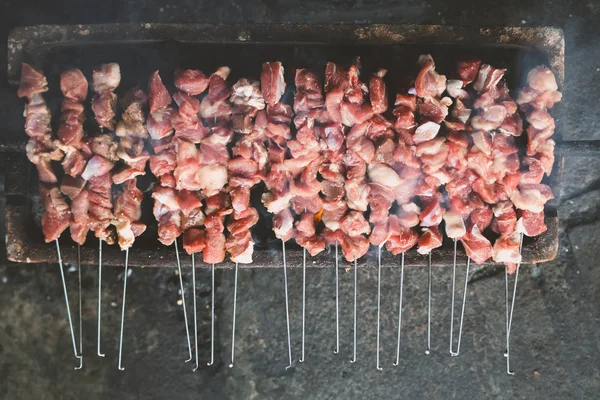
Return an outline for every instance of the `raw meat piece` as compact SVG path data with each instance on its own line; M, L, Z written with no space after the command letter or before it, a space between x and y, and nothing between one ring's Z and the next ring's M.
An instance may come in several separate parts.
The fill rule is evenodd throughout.
M20 83L17 92L18 97L27 97L29 98L36 94L42 93L48 91L48 85L46 77L43 72L24 62L22 65Z
M525 210L521 210L519 219L516 222L516 231L530 237L538 236L547 231L547 227L544 221L544 212L532 212Z
M429 254L432 250L441 246L443 239L438 227L436 226L432 226L430 227L422 229L422 234L418 240L418 247L417 252L421 254Z
M284 69L281 62L267 62L263 63L261 77L261 87L265 102L272 106L278 103L285 90L286 84L284 78Z
M461 239L461 241L465 249L466 254L477 264L482 264L492 256L493 249L489 240L482 235L477 225L473 225L467 230L467 234Z
M463 218L459 215L453 212L446 212L443 217L445 224L446 235L450 238L455 239L460 239L466 234L466 230Z
M505 263L510 267L508 272L513 274L515 270L513 266L521 262L520 245L520 238L519 233L515 232L514 234L506 236L502 236L495 241L493 248L493 260L500 263Z
M421 55L418 62L421 68L415 80L415 88L417 96L421 98L438 97L446 90L446 77L437 73L435 70L435 63L430 55Z
M177 88L191 96L196 96L200 94L205 91L208 86L209 79L199 70L186 69L184 70L176 70L174 83Z

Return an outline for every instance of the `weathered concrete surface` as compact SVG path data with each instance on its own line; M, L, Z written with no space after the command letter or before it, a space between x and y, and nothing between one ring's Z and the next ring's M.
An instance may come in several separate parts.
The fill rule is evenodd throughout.
M521 270L515 311L511 361L517 375L510 378L504 371L504 274L502 268L474 271L469 285L461 354L457 359L448 356L450 285L450 270L434 269L432 315L432 354L426 357L426 270L407 270L400 366L393 368L396 346L399 268L382 272L381 372L375 370L376 268L359 271L358 364L349 364L352 348L352 308L353 276L350 270L340 273L340 355L333 355L335 340L333 271L308 269L306 362L299 365L300 346L301 270L290 271L289 281L294 367L286 372L287 353L283 301L283 279L281 271L240 271L237 316L236 365L229 370L233 270L217 271L217 365L209 369L205 364L209 357L209 274L204 272L198 275L201 371L191 373L192 365L182 362L187 356L182 310L177 304L178 281L173 271L135 270L129 280L124 353L125 372L116 371L121 293L120 270L107 269L104 278L103 350L108 354L104 360L95 356L96 267L84 267L84 371L75 371L57 266L3 267L0 271L2 281L0 323L3 381L0 388L5 398L111 397L126 398L188 398L191 392L206 398L327 398L393 397L400 393L410 399L425 396L467 398L535 398L552 388L554 398L588 397L600 389L598 321L591 298L598 285L582 267L576 270L568 259L538 267L526 266ZM68 274L73 311L76 304L76 271ZM190 271L185 271L188 302L190 308ZM458 287L464 278L464 264L457 269ZM586 255L599 257L598 251Z

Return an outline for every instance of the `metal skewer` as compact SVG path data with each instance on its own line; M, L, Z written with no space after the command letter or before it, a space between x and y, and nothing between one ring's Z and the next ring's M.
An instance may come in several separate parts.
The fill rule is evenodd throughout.
M215 294L214 296L215 287L214 283L215 279L215 267L214 262L211 266L211 351L210 362L207 363L208 366L212 366L214 363L214 334L215 304Z
M303 267L302 276L303 274L302 283L302 323L301 346L301 356L299 360L300 363L303 363L305 358L305 321L306 299L306 248L303 247Z
M336 313L336 347L333 354L339 354L339 281L338 258L338 243L336 239L335 248L335 289L336 297L335 295Z
M284 280L285 302L286 315L287 331L288 355L289 360L289 364L286 368L286 370L292 367L292 359L290 325L288 294L287 272L286 257L285 246L285 242L282 238L283 269L284 273Z
M102 244L103 240L101 238L99 241L99 245L98 278L98 307L97 338L97 355L101 357L105 357L105 354L101 352L101 297L102 289L101 291L102 275Z
M55 240L57 251L57 253L62 282L65 301L70 329L73 348L74 354L76 358L80 360L80 365L82 356L78 355L72 320L66 284L62 259L58 239ZM79 369L77 366L75 369Z
M123 296L122 307L121 324L120 335L119 350L118 369L122 371L125 369L122 366L122 351L123 343L124 321L126 301L126 292L128 273L128 259L129 247L125 251L125 264L124 277Z
M404 251L401 256L401 264L400 287L399 307L398 316L399 314L398 323L397 347L396 360L393 364L395 366L399 366L400 352L401 329L402 321L402 313L403 293L404 271Z
M376 368L381 371L383 369L380 365L380 314L381 292L381 250L382 244L378 248L378 273L377 296L377 314L376 345L377 349L376 358Z
M455 285L456 271L457 249L457 240L455 237L453 240L454 243L453 256L452 283L451 306L450 334L449 353L454 356L453 347L453 333L454 315L455 293Z
M82 295L81 272L81 266L80 247L79 243L77 247L78 265L78 282L79 304L79 355L80 355L79 359L80 363L79 367L74 368L77 370L82 369L83 365L82 336Z
M510 314L508 322L508 327L506 339L506 345L507 355L506 360L507 364L507 374L512 375L516 374L510 368L510 336L515 302L519 271L521 263L520 260L517 264L515 275L515 280L513 290L513 295L512 297ZM522 250L523 238L523 233L520 233L519 255L521 255Z
M174 245L176 256L177 265L180 285L181 296L183 308L185 328L186 328L186 333L188 348L189 355L189 359L185 360L186 363L193 359L191 342L187 315L183 281L181 265L179 255L178 249L177 240L175 240Z
M464 315L466 300L468 281L470 265L470 257L468 257L467 262L465 276L465 281L463 291L463 298L461 312L458 341L457 346L456 352L453 351L452 343L453 343L452 337L453 333L452 325L451 323L450 346L450 352L451 356L458 356L460 351L460 347L461 341ZM453 298L454 296L454 281L453 283ZM452 302L452 306L454 310L454 302Z
M193 302L194 324L194 335L195 339L194 343L195 353L195 368L193 369L194 373L199 367L198 346L198 338L197 315L197 303L196 288L195 265L195 254L192 254L191 257L192 273L193 289Z
M425 352L426 356L430 354L431 346L431 309L432 287L432 269L431 254L431 250L428 254L428 301L427 324L427 347Z
M509 299L508 278L508 268L505 264L505 320L506 324L505 329L506 337L508 337L509 325ZM505 358L509 355L508 354L506 346L505 347L504 354L503 354Z
M357 361L357 260L354 256L354 299L353 322L353 359L349 362L354 363Z
M232 339L231 358L231 362L228 367L232 368L234 365L235 351L235 337L236 315L237 292L238 270L238 262L235 263L234 292L233 312L232 327Z

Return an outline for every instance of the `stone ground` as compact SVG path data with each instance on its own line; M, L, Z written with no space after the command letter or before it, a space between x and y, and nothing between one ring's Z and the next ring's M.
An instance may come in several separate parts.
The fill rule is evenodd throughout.
M192 365L182 362L188 357L182 309L178 302L178 280L173 269L135 269L128 282L123 373L116 370L123 270L106 267L103 282L103 359L95 356L97 267L82 267L84 370L75 371L57 265L13 265L3 261L0 269L0 396L7 399L134 398L270 399L409 398L597 398L600 387L600 273L596 262L600 259L600 164L599 158L567 158L561 207L561 238L559 256L554 262L521 267L511 344L514 378L505 373L504 269L497 267L475 270L470 274L461 355L453 359L448 354L450 269L433 270L432 354L425 356L427 274L425 269L407 269L400 366L393 368L396 346L399 269L384 269L382 287L382 372L375 369L375 340L377 271L372 267L359 270L358 362L351 365L353 276L350 270L340 272L340 355L334 355L334 270L308 270L306 363L297 363L300 346L301 270L289 271L294 367L285 371L287 358L282 270L240 270L237 308L236 365L230 369L233 270L217 271L216 365L206 367L210 354L210 274L205 270L198 272L197 286L201 320L199 330L200 370L192 374ZM593 2L472 2L457 1L389 2L381 0L370 6L362 1L315 2L311 1L183 2L176 6L158 2L52 3L10 0L4 3L2 35L13 26L44 23L79 23L124 21L191 22L373 22L505 25L553 25L565 28L567 54L565 99L566 121L560 122L564 140L600 139L597 113L600 61L597 26L600 6ZM1 87L0 110L4 121L17 103L12 88ZM76 310L77 271L69 268L67 277L72 307ZM184 272L189 306L192 281L189 270ZM460 266L456 281L464 280L464 266Z

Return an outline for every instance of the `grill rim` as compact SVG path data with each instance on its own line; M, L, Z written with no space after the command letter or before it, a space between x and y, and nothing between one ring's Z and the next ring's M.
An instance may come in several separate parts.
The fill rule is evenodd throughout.
M7 71L9 84L18 85L20 67L27 55L38 47L60 45L80 45L96 43L155 42L169 40L200 43L338 44L414 44L500 46L513 46L536 50L543 54L555 75L560 89L564 84L564 34L562 29L554 27L494 27L388 24L224 24L119 23L115 24L69 25L40 25L14 28L9 34ZM56 262L56 256L52 246L34 241L26 234L28 211L19 195L26 197L27 181L22 187L22 165L32 172L24 153L24 147L12 142L6 148L10 153L17 152L15 162L11 165L9 156L7 173L21 177L15 197L9 189L6 207L6 240L8 261L24 263ZM557 206L561 190L560 182L564 171L564 158L567 153L560 151L560 128L554 136L558 143L554 172L548 180L558 199L548 203L545 211L548 230L540 236L527 239L523 247L523 264L542 263L556 258L559 240ZM157 242L157 249L132 249L129 266L150 267L162 267L175 266L175 255ZM239 267L260 268L276 268L281 266L281 249L255 250L253 263ZM431 254L434 265L444 267L452 265L452 248L445 245ZM123 265L123 253L115 246L106 246L103 250L103 265ZM85 264L97 263L97 246L92 243L81 247L81 261ZM326 267L335 266L329 250L311 259L307 266ZM405 266L427 266L427 258L412 250L406 253ZM76 263L78 246L61 244L62 259L67 263ZM289 267L301 266L302 251L289 249L286 253ZM382 266L397 266L399 258L386 251L382 253ZM376 253L371 251L358 263L363 266L376 264ZM563 109L559 103L553 112L559 121ZM182 257L183 266L192 266L189 257ZM219 264L223 268L231 268L234 264L229 261ZM201 268L210 266L197 260L196 267ZM459 249L458 256L465 257L464 251ZM492 261L483 265L498 265Z

